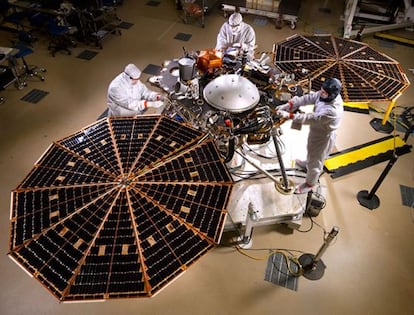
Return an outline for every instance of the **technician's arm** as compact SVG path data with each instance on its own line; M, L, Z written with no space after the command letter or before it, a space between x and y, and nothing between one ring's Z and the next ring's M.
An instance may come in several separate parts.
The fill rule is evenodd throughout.
M221 50L223 51L227 49L229 45L229 41L226 35L226 24L223 24L221 27L217 36L217 40L215 49L217 50Z
M160 94L151 90L144 84L140 82L138 82L140 91L141 93L141 98L148 101L156 101L161 100L161 98Z
M146 106L146 101L144 100L134 99L128 96L128 93L123 92L118 89L114 88L109 91L108 95L108 99L109 105L121 107L126 116L128 112L132 116L140 113L145 110Z
M298 110L301 106L313 104L317 101L319 97L319 93L317 92L311 92L310 94L306 94L300 97L296 96L294 97L286 103L282 105L277 106L276 110L282 111L286 111L292 113Z

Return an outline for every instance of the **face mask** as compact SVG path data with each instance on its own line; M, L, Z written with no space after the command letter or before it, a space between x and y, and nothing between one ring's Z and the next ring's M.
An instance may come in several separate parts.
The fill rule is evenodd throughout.
M335 99L333 98L328 96L328 97L325 98L319 97L320 100L324 102L328 102L327 103L332 101Z
M237 25L230 25L230 28L233 35L238 35L236 34L240 33L241 29L241 25L239 24Z
M339 80L334 78L335 79L330 79L322 84L321 90L326 92L327 96L323 95L327 97L320 96L320 100L324 101L325 102L330 102L334 100L338 95L340 92L341 88L341 84Z

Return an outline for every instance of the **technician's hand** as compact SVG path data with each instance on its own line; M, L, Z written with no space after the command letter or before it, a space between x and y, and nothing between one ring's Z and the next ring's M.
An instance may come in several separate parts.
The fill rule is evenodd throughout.
M163 101L147 101L147 108L159 108L163 106L164 105Z
M277 110L276 113L278 116L284 119L288 119L292 118L292 116L293 114L284 110Z
M162 101L162 103L165 99L165 96L161 94L157 95L157 101Z
M283 104L278 106L276 106L276 110L279 111L279 110L282 111L286 111L290 109L290 104L288 103Z

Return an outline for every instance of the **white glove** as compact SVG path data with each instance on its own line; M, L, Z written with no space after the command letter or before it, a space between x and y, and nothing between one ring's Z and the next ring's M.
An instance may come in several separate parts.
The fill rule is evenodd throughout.
M276 113L278 116L284 119L290 119L293 114L289 112L282 110L277 110Z
M164 104L164 102L162 101L147 101L147 108L159 108L163 106Z
M286 111L290 109L290 104L288 103L283 104L278 106L276 106L276 110L279 111L279 110L282 111Z
M245 43L241 43L241 49L245 51L249 51L250 49L250 45L249 45Z
M165 96L161 94L157 95L157 101L162 101L162 103L165 99Z

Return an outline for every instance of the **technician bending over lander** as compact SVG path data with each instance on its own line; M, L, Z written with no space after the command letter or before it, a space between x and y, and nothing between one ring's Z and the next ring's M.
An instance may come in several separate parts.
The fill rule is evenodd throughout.
M231 14L228 20L221 27L217 36L216 50L225 51L229 48L240 48L245 51L247 51L249 59L254 59L254 52L256 41L256 37L254 29L248 24L244 22L241 13L236 12Z
M324 162L334 146L336 138L336 130L340 125L343 115L343 101L340 94L341 88L341 83L337 78L332 78L324 81L320 90L300 97L294 97L287 103L277 107L277 112L279 116L287 119L291 119L295 122L309 125L309 133L307 143L307 157L306 161L296 160L296 166L307 171L305 182L296 186L295 193L299 194L309 192L318 181L323 168ZM300 106L314 104L314 108L312 113L294 113Z
M113 79L108 88L107 98L108 108L108 117L125 117L139 115L143 113L148 108L160 108L163 104L164 96L148 88L140 81L141 71L135 64L128 64L125 68L123 72Z

